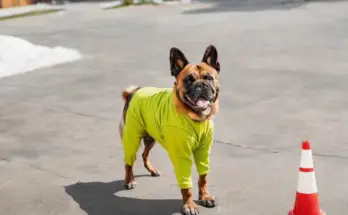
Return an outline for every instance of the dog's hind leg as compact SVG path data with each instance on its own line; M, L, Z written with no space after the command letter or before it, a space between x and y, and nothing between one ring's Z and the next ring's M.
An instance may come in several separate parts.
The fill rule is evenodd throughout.
M152 166L152 165L149 158L149 154L151 150L155 144L155 141L151 136L147 135L143 137L144 144L145 146L144 150L142 154L144 166L151 174L151 176L156 177L160 176L160 172Z

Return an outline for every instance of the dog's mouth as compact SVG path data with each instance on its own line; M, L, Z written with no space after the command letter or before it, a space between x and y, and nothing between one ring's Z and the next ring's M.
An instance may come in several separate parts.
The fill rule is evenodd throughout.
M212 102L212 100L209 100L203 97L200 97L194 101L195 100L191 99L188 95L185 95L185 98L192 108L193 108L199 111L203 111L210 107L210 106Z

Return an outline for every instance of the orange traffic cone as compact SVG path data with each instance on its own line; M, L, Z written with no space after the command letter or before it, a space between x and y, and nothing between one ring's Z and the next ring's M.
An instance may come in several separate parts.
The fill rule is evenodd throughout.
M312 153L310 144L307 140L302 143L302 149L300 165L299 173L298 186L296 196L295 204L293 210L289 211L288 215L325 215L325 212L321 210L319 204L319 200L316 181L313 163Z

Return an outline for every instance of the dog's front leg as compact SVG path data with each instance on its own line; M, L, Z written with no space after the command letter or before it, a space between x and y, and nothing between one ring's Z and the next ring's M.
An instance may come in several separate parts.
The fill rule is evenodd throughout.
M215 207L216 204L215 197L210 194L208 190L207 176L209 172L210 168L210 160L209 156L211 149L211 148L213 141L212 136L213 138L213 130L211 130L207 133L207 137L204 141L199 149L194 152L194 157L198 172L199 176L198 184L199 194L199 199L201 202L203 206L208 207L210 208Z
M191 154L190 150L182 151L175 151L180 153L177 154L172 152L174 151L174 150L169 154L174 166L175 173L177 180L179 186L181 191L183 203L182 212L183 215L199 215L198 206L193 200L192 191L192 184L191 173L192 161Z
M188 189L181 189L182 197L184 205L183 208L182 214L185 215L198 215L199 213L198 209L198 205L193 201L192 194L192 189L190 188Z
M192 160L192 149L195 144L195 138L191 136L191 133L187 133L186 129L177 128L174 130L175 127L163 127L163 134L166 139L166 148L173 165L178 185L181 191L183 203L182 212L183 215L199 215L198 206L193 200L192 197L192 182L191 173L193 161Z
M211 208L211 207L215 207L216 203L215 202L215 197L211 195L210 194L208 190L207 175L208 174L204 174L199 176L198 186L199 192L199 200L203 202L202 203L203 206Z

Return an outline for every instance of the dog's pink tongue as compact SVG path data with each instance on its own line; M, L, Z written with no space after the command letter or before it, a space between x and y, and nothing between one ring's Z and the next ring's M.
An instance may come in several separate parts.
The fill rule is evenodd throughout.
M196 103L196 105L202 108L207 108L209 104L209 101L203 99L199 99Z

